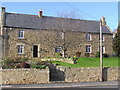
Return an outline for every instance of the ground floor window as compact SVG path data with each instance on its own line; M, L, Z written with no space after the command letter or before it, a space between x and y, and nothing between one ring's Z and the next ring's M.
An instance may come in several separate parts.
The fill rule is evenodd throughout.
M86 53L91 53L91 46L87 45L89 46L86 46Z
M23 54L24 52L24 46L22 45L18 45L18 54Z
M105 53L105 46L102 46L102 53Z
M59 47L55 48L55 53L61 53L62 51L62 47Z

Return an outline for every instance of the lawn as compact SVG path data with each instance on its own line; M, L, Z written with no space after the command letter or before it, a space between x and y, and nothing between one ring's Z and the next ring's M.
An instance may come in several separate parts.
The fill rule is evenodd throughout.
M75 68L82 67L99 67L100 63L100 59L98 58L88 57L90 58L82 57L78 59L76 64L72 64L58 61L52 61L52 63L55 63L60 65L61 66L71 67ZM103 58L103 67L118 67L118 57L110 57L108 58Z

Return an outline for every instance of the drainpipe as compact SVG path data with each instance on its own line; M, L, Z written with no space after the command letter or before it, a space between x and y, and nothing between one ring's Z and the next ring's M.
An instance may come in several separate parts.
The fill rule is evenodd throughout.
M5 55L5 44L4 39L5 35L4 37L4 32L5 20L5 10L6 8L5 7L1 7L1 26L0 24L1 28L0 34L1 38L1 55L0 59L2 60L2 59Z

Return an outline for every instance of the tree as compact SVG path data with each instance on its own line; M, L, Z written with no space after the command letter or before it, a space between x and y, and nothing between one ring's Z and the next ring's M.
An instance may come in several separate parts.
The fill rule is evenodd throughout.
M120 57L120 23L119 21L119 25L117 29L116 34L113 41L113 49L117 55L118 56Z
M45 40L45 42L49 44L48 46L52 47L50 48L55 48L60 46L62 50L61 54L62 52L62 57L65 57L67 51L70 46L71 48L71 44L72 45L76 46L72 43L75 43L71 40L69 40L65 37L67 37L67 32L73 27L70 25L76 25L77 23L78 22L73 22L73 20L72 19L76 17L76 13L74 12L64 12L60 13L56 13L58 14L56 15L60 17L55 17L55 22L53 23L55 23L58 30L57 31L58 34L60 34L61 38L60 39L58 38L56 40L56 37L52 38L50 37L55 35L51 33L51 36L48 36L50 35L43 33L45 34L42 34ZM53 28L52 24L49 28L53 29L51 28ZM58 36L59 38L59 35L57 35ZM63 18L60 18L61 17ZM67 19L64 19L65 18Z

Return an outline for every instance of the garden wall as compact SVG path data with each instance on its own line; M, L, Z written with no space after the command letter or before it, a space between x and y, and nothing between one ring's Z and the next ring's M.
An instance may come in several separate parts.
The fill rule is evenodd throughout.
M120 66L119 68L117 67L110 67L112 68L108 68L107 71L107 81L117 81L115 80L119 81L120 79L119 75L120 71Z
M64 77L65 82L93 82L100 81L100 68L97 67L93 68L71 68L59 66L57 66L57 74L59 78L63 78L63 75ZM119 69L116 67L113 68L113 67L105 69L104 69L103 73L103 77L104 81L117 81L118 79L118 73ZM64 72L64 75L63 74Z
M49 69L47 68L45 69L40 69L42 70L38 69L2 69L4 70L0 71L0 75L2 75L2 84L27 84L42 83L48 83L49 81Z
M95 82L100 81L100 68L96 67L92 68L72 68L60 66L56 66L54 72L51 73L52 68L49 72L49 70L48 66L46 69L2 69L4 70L0 71L0 75L2 76L2 84L32 84L37 83L35 84L40 83L47 83L51 82L49 80L54 81L56 80L66 82ZM104 68L103 73L103 77L104 81L116 81L120 80L118 73L120 69L120 68L115 67L111 67L109 68ZM51 75L54 75L52 76L58 78L56 79L52 78L52 80L51 79Z

